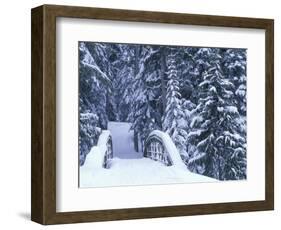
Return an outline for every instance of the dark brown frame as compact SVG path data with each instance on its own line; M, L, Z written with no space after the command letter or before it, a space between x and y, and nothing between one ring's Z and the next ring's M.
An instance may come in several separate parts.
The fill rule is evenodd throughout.
M201 15L155 12L135 11L110 9L66 6L45 5L32 9L32 132L32 164L31 171L32 175L31 182L31 220L43 224L52 224L99 221L163 217L206 214L239 212L265 210L274 210L274 72L274 21L270 19L232 17ZM56 17L65 17L95 19L116 20L138 22L183 24L196 25L265 29L266 39L265 43L266 50L265 59L266 69L265 73L266 83L266 136L265 163L266 175L265 192L266 196L264 201L257 201L224 203L191 205L156 207L123 209L113 210L69 212L57 213L56 208L56 21Z

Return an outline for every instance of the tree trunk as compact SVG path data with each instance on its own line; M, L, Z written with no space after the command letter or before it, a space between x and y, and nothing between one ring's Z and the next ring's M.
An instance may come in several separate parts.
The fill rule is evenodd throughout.
M162 98L163 112L165 111L166 105L166 78L165 80L166 73L165 75L166 69L166 54L165 49L166 51L165 47L161 47L161 52L160 50L161 58L160 62L161 68L161 72L160 70L161 76L161 82Z
M134 130L134 148L136 152L139 152L139 148L138 141L139 143L138 139L138 135Z
M134 73L135 77L137 76L139 69L139 45L135 45L135 60ZM139 136L137 132L136 131L135 129L134 131L134 148L136 152L139 152L139 143L138 136Z

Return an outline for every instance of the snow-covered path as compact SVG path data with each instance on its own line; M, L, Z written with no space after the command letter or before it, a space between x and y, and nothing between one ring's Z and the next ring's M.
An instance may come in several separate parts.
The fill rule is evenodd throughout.
M110 130L112 138L113 144L113 151L114 157L117 157L123 159L131 159L142 158L143 153L139 153L134 150L133 133L133 131L130 131L130 123L122 122L109 122L108 125L108 130Z
M211 178L189 172L188 170L179 169L173 166L164 166L161 162L154 161L148 158L136 159L126 159L114 158L110 169L101 168L95 171L89 170L81 170L80 187L88 188L93 187L102 187L121 186L144 185L151 185L183 183L196 183L211 182L215 182L216 180Z

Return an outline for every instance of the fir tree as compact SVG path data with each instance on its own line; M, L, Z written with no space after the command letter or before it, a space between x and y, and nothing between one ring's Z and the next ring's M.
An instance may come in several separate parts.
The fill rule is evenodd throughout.
M79 97L79 121L80 119L79 128L79 144L80 164L83 164L86 156L94 144L96 144L101 128L106 128L108 119L105 106L107 95L107 91L111 82L104 70L100 67L106 68L106 64L102 63L107 59L104 57L105 53L104 48L106 47L101 44L95 44L95 45L82 42L79 45ZM91 48L92 54L90 51L89 46Z
M203 74L203 80L199 85L200 97L198 106L196 108L198 115L191 125L194 131L195 132L189 134L189 141L195 145L197 150L191 159L189 165L198 164L203 174L222 180L237 179L243 179L246 177L245 162L245 153L244 148L245 138L240 133L239 126L237 120L239 117L239 113L233 99L234 98L233 89L234 85L224 76L221 67L222 58L219 53L219 49L210 49L206 51L209 55L208 69Z
M80 165L83 165L85 161L87 154L89 153L92 146L97 144L98 138L101 132L101 130L98 126L98 117L96 114L88 112L89 113L80 113L79 118L79 159Z
M117 66L117 70L114 81L115 95L115 100L117 108L117 120L125 122L131 122L129 115L132 109L133 101L132 99L134 94L132 86L134 79L135 66L134 45L124 44L117 45L119 50L115 64Z
M180 106L180 98L181 96L179 92L179 83L177 79L178 78L177 73L175 57L176 55L173 49L168 56L167 59L168 70L167 75L168 80L167 84L166 101L166 105L163 117L163 130L169 134L179 150L181 155L186 155L186 140L187 134L183 127L181 122L184 118L184 114Z
M235 98L239 113L243 116L246 116L246 53L244 49L226 49L223 55L223 63L222 63L225 74L234 85L234 90Z
M136 45L135 50L135 72L136 74L133 81L132 86L133 91L132 102L132 109L130 113L129 118L132 122L132 128L137 136L139 136L140 140L142 144L141 149L145 148L144 147L144 143L146 139L150 132L156 129L161 129L160 124L161 126L161 115L158 110L156 104L160 100L161 94L161 80L156 72L157 71L154 67L156 55L159 50L154 48L150 46L143 46L137 47Z

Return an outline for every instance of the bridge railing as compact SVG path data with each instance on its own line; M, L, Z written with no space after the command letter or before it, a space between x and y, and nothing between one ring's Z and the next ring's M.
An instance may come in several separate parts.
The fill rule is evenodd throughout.
M112 139L111 135L109 135L107 140L106 143L106 149L104 155L103 163L102 167L107 169L110 168L111 164L111 161L113 157L113 150L112 143Z
M112 147L112 139L111 134L109 130L102 130L102 131L98 139L98 142L96 146L93 146L90 152L87 156L84 165L80 167L80 173L84 175L88 175L99 170L103 168L109 169L111 167L112 163L113 154Z
M173 165L173 163L170 155L162 138L161 139L161 135L157 135L160 134L154 131L150 134L145 143L144 156L153 160L158 161L162 163L167 166L169 166Z
M109 130L102 130L102 132L100 136L99 137L97 145L98 151L96 152L94 158L95 156L96 160L94 164L98 167L102 167L107 169L111 167L111 161L113 157L113 151L112 138L111 134Z
M166 133L162 131L158 130L155 130L150 133L145 143L144 157L147 157L160 162L167 166L173 166L186 170L186 166L182 160L182 159L178 150L170 136Z

